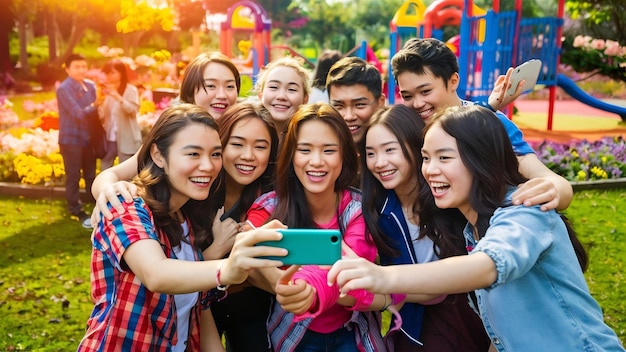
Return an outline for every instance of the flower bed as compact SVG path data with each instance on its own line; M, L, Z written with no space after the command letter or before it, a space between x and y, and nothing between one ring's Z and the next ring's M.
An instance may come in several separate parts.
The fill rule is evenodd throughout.
M578 182L583 181L592 181L623 178L626 174L626 141L621 137L606 137L598 141L591 142L584 140L563 144L546 141L535 148L540 159L554 172L563 176L570 181Z

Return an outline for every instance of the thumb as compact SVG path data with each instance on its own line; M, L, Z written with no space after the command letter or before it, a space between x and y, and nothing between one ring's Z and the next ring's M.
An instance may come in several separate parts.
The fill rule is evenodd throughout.
M301 266L299 265L293 265L288 268L288 269L284 271L280 278L279 278L277 283L285 285L289 284L291 280L293 275L299 270Z

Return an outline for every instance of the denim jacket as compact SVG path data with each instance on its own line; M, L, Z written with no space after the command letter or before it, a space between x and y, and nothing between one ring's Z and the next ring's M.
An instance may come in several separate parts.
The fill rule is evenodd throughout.
M497 271L497 280L492 286L476 291L479 313L492 342L498 351L624 351L615 333L604 323L601 308L591 295L568 236L567 230L558 213L554 211L542 212L538 206L508 206L496 210L490 220L490 225L485 235L478 243L474 243L471 224L466 225L464 233L467 243L475 247L470 254L483 251L494 261ZM505 204L510 204L511 187L506 197Z

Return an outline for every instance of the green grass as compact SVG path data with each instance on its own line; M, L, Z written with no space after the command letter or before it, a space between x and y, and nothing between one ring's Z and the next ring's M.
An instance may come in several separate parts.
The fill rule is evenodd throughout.
M45 92L39 92L27 94L22 94L12 95L8 97L9 101L13 104L12 109L17 115L20 120L29 120L38 117L32 113L26 112L23 108L23 101L30 100L36 103L40 103L42 102L51 100L56 98L56 93L53 91Z
M0 350L59 351L74 350L83 335L86 321L91 311L89 270L90 256L90 233L82 228L77 221L69 219L63 201L46 199L35 200L4 196L0 195L0 253L0 344ZM604 310L606 322L616 331L622 341L626 343L626 281L623 274L626 245L626 230L623 225L626 221L626 189L613 190L581 191L576 193L574 201L567 212L589 252L591 264L586 276L592 293Z

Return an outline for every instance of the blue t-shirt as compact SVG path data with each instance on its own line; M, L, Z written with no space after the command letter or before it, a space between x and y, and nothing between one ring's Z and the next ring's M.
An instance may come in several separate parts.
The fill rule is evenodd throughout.
M504 126L512 145L514 152L519 156L535 153L528 143L523 139L523 134L519 128L505 115L501 112L497 110L496 115ZM476 103L466 100L462 100L462 106L474 105Z

